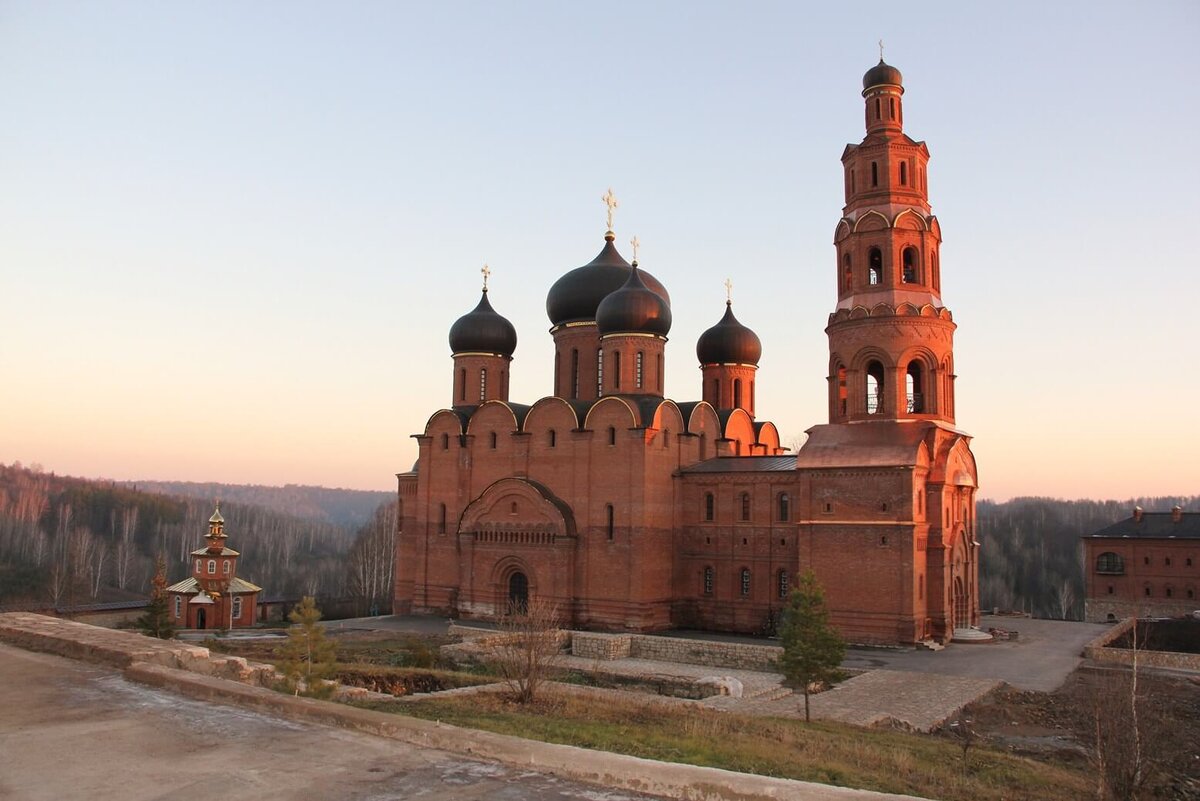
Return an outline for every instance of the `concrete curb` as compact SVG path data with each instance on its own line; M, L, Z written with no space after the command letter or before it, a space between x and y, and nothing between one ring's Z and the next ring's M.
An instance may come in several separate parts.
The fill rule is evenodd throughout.
M285 695L274 691L152 664L137 663L124 669L128 679L200 699L236 704L291 719L363 732L415 745L488 760L582 782L689 801L765 801L774 799L794 801L920 801L913 797L872 792L799 781L758 776L714 768L676 764L462 728L394 714L361 709L330 702Z

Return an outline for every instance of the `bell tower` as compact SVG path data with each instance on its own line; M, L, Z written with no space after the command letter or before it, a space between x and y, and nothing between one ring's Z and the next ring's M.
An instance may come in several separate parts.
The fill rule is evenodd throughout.
M939 267L940 227L928 203L927 166L930 154L924 142L914 140L903 131L903 88L901 72L881 60L863 76L866 134L861 143L848 145L842 154L846 202L835 232L837 305L826 329L830 342L829 389L829 422L916 419L954 422L953 321L949 310L942 305Z

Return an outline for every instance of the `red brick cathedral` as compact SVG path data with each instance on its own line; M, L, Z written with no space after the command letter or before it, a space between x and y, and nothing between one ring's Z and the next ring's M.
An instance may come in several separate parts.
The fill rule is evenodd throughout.
M413 471L399 475L400 530L396 555L395 611L434 611L472 617L493 617L512 601L548 599L574 627L639 631L681 627L757 632L780 610L798 573L812 569L823 586L835 622L851 642L898 643L950 639L978 624L978 546L974 540L976 468L967 435L955 428L953 335L956 325L940 297L939 225L927 200L928 147L904 134L901 74L882 61L863 76L867 137L843 152L846 204L835 230L837 303L826 328L829 342L828 423L814 426L798 455L784 452L775 425L756 416L755 385L762 344L726 304L723 317L697 340L701 400L672 401L662 395L671 301L664 284L637 266L626 262L615 246L611 215L603 249L590 263L566 273L550 288L546 304L555 346L554 393L528 405L509 400L509 372L517 342L515 328L490 305L486 283L478 306L449 329L453 360L452 405L428 419Z

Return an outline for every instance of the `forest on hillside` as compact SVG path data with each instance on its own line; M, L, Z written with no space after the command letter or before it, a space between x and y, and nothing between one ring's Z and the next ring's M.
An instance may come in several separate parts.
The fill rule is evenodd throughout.
M70 478L16 465L0 465L0 606L63 606L146 598L156 554L165 555L170 583L188 576L188 552L203 546L215 499L170 496L134 489L115 482ZM341 525L297 516L261 506L223 500L221 504L230 546L242 553L237 574L263 587L265 597L294 598L305 594L328 598L359 598L363 607L384 604L389 600L395 523L395 500L380 492L389 501L375 505L362 526Z
M294 517L323 521L343 526L359 527L369 522L380 504L388 502L394 497L395 492L352 490L290 484L282 486L240 485L206 482L140 480L132 482L120 482L123 486L155 494L194 498L209 501L216 499L229 503L258 506Z
M1032 497L1016 498L1003 503L984 500L977 503L977 537L980 543L980 605L986 611L994 609L1030 612L1034 617L1079 620L1083 617L1084 571L1081 537L1131 516L1134 505L1140 505L1147 511L1168 511L1177 504L1187 511L1200 511L1200 496L1138 497L1122 501L1066 500Z

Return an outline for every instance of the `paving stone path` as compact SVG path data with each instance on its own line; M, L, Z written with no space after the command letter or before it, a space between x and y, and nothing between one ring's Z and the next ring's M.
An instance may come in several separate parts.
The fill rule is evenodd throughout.
M874 670L851 678L829 690L809 697L812 718L865 726L892 725L919 731L930 731L965 706L1001 686L1002 682L996 679L953 676L892 670ZM566 656L566 666L582 671L599 670L605 673L630 677L675 676L697 679L709 676L730 676L743 682L743 697L713 696L700 702L702 706L745 714L792 718L803 718L803 698L782 685L782 676L775 674L636 659L598 661Z

